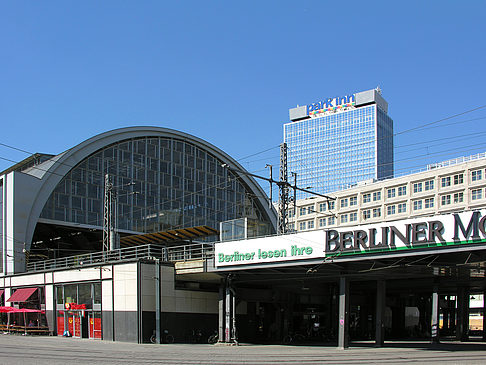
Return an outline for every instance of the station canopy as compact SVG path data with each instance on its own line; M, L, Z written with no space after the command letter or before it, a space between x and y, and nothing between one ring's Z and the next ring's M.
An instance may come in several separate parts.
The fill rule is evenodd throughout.
M188 228L184 228L143 234L126 236L120 238L120 246L124 247L151 244L158 244L162 243L167 244L185 241L191 241L194 239L199 239L211 236L218 235L219 231L208 226L202 225Z

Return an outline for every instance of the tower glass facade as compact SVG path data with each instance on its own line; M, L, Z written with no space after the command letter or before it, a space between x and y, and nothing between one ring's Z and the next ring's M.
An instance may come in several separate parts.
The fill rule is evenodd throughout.
M348 188L360 181L393 177L393 121L376 103L363 106L348 108L344 110L330 113L284 124L284 140L288 148L288 171L297 173L297 186L323 194ZM297 199L307 198L308 194L301 192L297 192Z

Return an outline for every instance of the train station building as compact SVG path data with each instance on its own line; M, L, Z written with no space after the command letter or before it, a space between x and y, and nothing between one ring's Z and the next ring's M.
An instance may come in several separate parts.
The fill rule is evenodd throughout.
M203 342L216 331L220 342L301 343L347 347L351 341L369 340L380 346L388 339L424 339L438 341L444 336L465 340L473 334L469 327L470 314L483 309L470 308L471 296L482 296L485 290L486 234L486 159L479 157L433 168L423 173L369 183L335 193L328 199L307 199L297 202L293 234L276 235L276 213L261 188L234 159L205 141L177 131L151 127L135 127L111 131L92 138L59 155L34 155L0 174L2 274L0 278L1 305L45 311L41 323L51 334L114 341L149 342L152 337L163 342L171 335L176 342ZM106 250L106 186L115 191L115 239ZM462 193L462 202L446 204L453 201Z

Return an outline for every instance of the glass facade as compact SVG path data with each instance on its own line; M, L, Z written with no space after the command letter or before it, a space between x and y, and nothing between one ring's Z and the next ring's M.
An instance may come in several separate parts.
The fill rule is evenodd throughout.
M207 225L219 230L219 222L246 217L265 222L269 221L259 207L254 196L233 173L222 167L222 162L201 147L176 138L162 137L128 139L104 148L91 155L76 166L61 180L48 200L41 214L41 218L66 222L84 224L103 227L103 207L105 174L109 174L117 197L117 230L146 233L202 225Z
M303 120L284 124L284 140L287 144L288 150L288 171L297 173L297 182L299 187L307 188L319 193L327 193L347 188L363 180L384 178L393 176L393 121L379 108L374 104ZM297 192L297 199L303 199L309 195L305 193Z

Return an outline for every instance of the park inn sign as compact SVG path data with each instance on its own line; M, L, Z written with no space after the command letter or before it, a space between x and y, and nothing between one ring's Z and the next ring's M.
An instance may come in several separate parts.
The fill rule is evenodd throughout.
M370 225L304 232L286 235L227 242L220 242L215 244L215 268L232 266L282 262L300 260L304 260L353 255L364 255L372 253L385 253L434 248L438 249L451 246L471 244L486 244L486 209L445 215L431 216Z

